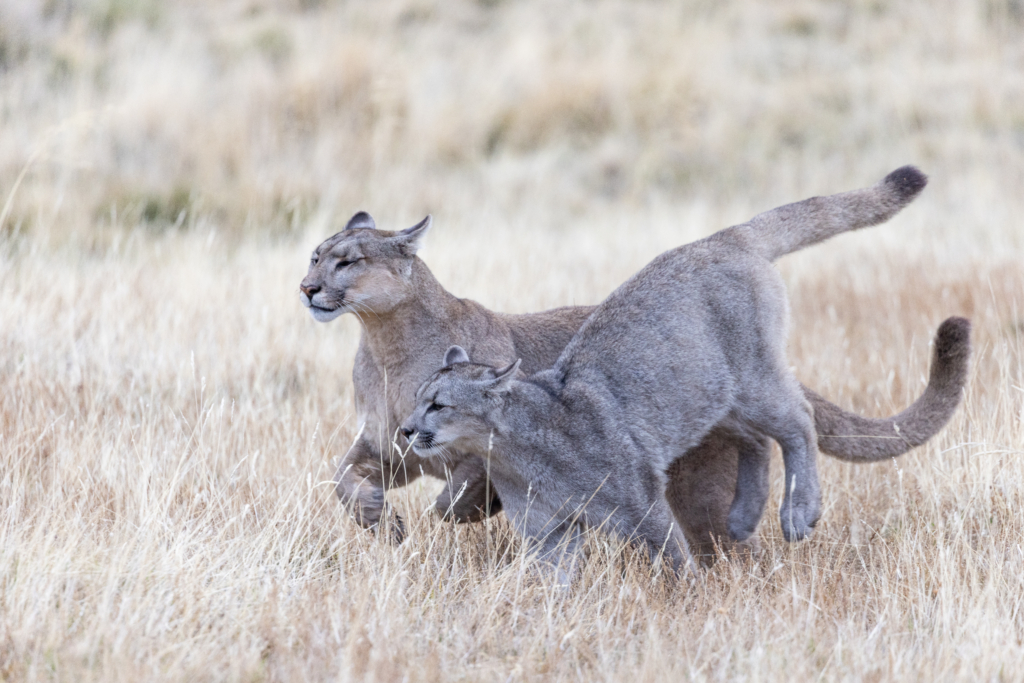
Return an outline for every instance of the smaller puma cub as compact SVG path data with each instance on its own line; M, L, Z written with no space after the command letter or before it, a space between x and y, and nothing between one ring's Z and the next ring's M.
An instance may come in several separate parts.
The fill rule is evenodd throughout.
M487 455L490 476L511 522L552 561L563 538L575 550L579 527L601 527L645 543L653 556L664 551L677 567L689 560L684 537L678 533L665 496L669 467L716 428L747 436L754 445L773 438L782 447L787 487L779 517L786 540L804 539L817 522L820 509L816 436L810 407L785 358L788 308L784 285L771 261L842 232L885 221L922 190L927 178L914 167L904 167L888 175L876 188L809 200L761 214L750 221L664 253L623 284L595 309L550 369L522 377L519 360L503 368L473 363L461 346L447 349L443 367L418 388L415 409L401 428L420 458L437 458L450 449ZM741 541L755 531L766 501L767 448L753 447L740 450L738 486L728 519L730 535ZM878 196L892 197L892 206L876 206Z

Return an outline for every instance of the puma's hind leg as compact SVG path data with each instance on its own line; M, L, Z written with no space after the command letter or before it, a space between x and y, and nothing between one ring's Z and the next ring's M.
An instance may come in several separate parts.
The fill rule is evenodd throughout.
M729 522L730 509L737 491L740 445L728 430L718 429L707 435L700 445L688 451L671 464L667 472L666 498L688 542L693 559L706 567L714 561L718 549L745 554L756 554L761 548L756 532L741 542L732 539Z
M769 495L769 478L771 447L769 440L764 437L753 437L749 438L737 437L738 463L735 495L728 516L728 524L730 535L734 540L742 542L754 535L766 508Z
M793 377L779 373L773 382L768 378L762 386L761 400L755 405L748 404L743 412L748 421L754 428L778 442L782 450L785 469L785 492L780 514L780 522L786 541L797 541L809 536L820 515L820 487L817 470L817 443L811 406L804 398L799 385Z

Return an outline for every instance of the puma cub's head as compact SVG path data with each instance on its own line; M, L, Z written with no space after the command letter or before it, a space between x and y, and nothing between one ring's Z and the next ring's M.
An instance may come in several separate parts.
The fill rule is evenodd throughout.
M321 243L313 252L307 275L300 285L300 299L317 321L327 322L347 312L360 313L382 313L391 309L406 296L412 262L423 238L432 223L430 215L411 228L396 232L377 230L371 215L360 211L351 218L345 229Z
M508 391L522 360L501 368L471 363L466 352L460 346L451 346L444 356L444 367L427 380L418 390L416 408L402 426L402 433L410 442L414 451L422 457L441 455L449 448L461 450L486 450L491 432L498 424L504 394Z

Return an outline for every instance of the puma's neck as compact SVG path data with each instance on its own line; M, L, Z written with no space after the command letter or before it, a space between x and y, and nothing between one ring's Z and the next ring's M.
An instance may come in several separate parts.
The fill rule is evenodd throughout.
M534 471L543 464L559 460L561 452L572 452L571 439L576 436L566 431L572 424L570 412L556 389L548 382L530 378L523 381L517 381L506 399L501 412L500 423L494 425L493 447L496 455L503 467L510 467L514 470L528 467Z
M462 307L462 302L444 289L421 259L413 257L407 297L390 310L382 313L367 312L359 316L367 346L375 361L384 368L396 368L423 358L431 346L436 346L437 364L448 344L443 330L453 326L452 321L458 319L459 312L455 309Z

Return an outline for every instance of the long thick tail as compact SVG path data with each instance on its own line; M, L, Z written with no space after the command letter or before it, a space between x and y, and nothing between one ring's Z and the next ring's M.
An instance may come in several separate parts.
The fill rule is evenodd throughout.
M914 166L904 166L887 175L883 180L871 187L823 197L814 197L767 211L756 216L746 223L730 229L743 235L745 242L757 249L767 258L772 261L784 255L825 240L841 233L879 224L888 220L914 199L927 184L927 177Z
M819 449L828 455L846 461L860 463L875 462L901 455L931 438L947 423L960 403L967 377L971 348L970 338L971 324L966 318L951 317L941 324L936 334L929 382L923 394L907 409L895 416L887 418L866 418L847 412L805 387L803 392L813 406Z

